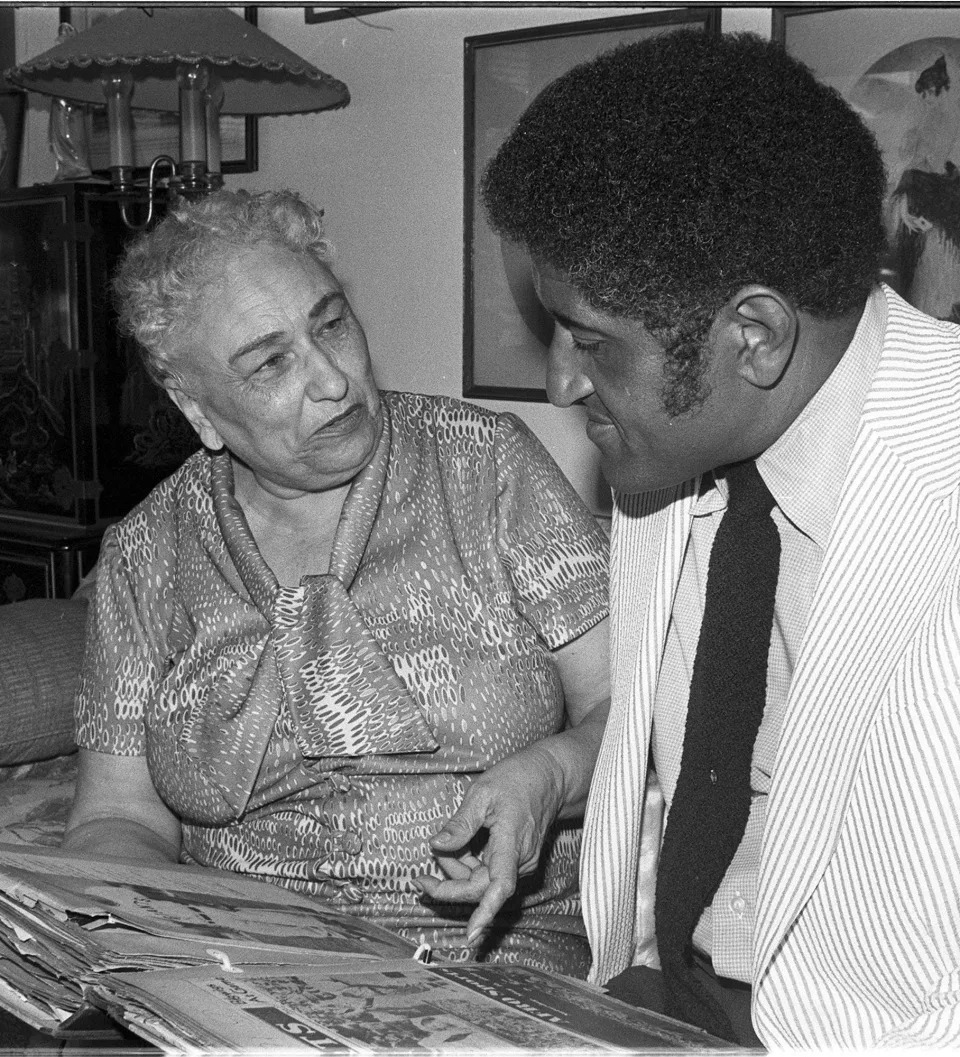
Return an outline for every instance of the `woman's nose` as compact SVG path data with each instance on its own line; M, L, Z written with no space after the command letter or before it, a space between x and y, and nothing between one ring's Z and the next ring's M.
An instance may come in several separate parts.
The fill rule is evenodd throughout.
M316 402L342 400L346 394L349 387L349 379L334 357L322 350L312 348L308 356L307 365L306 396Z
M581 370L578 356L570 337L557 327L554 332L548 355L546 385L547 397L554 406L565 407L570 406L584 399L593 392L593 386Z

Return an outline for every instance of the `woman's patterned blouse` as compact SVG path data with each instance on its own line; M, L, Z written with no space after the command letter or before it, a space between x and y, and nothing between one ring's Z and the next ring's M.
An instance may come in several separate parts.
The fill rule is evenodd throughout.
M550 653L600 622L607 614L607 539L545 450L520 421L447 398L383 393L383 434L373 459L355 480L343 507L328 574L304 577L299 587L281 587L259 553L233 492L230 456L198 452L104 537L77 706L78 743L96 752L146 756L157 792L183 822L183 860L250 874L314 894L341 911L372 918L452 958L468 957L461 940L469 907L422 903L410 880L436 868L426 842L457 807L473 775L564 726L564 694ZM579 975L589 968L577 886L580 829L567 824L554 829L539 874L524 881L480 955L536 964Z

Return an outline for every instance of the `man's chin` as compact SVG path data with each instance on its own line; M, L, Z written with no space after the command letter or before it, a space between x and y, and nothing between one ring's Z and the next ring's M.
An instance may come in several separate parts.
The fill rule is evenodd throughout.
M678 485L683 482L673 478L666 467L632 464L631 460L612 458L602 455L600 463L603 476L613 491L625 495L655 491L664 488Z

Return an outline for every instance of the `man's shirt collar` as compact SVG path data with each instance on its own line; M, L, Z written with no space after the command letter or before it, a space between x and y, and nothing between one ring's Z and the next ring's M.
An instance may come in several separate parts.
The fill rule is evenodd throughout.
M886 321L886 299L880 287L876 287L869 296L852 341L829 376L787 430L757 460L758 468L780 511L799 530L822 549L826 548L858 428L863 407L882 350ZM726 507L727 485L720 472L703 476L694 513L698 516L713 513Z

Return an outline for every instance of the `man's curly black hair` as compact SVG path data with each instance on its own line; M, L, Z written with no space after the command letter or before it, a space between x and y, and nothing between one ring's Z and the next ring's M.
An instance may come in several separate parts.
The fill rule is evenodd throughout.
M547 87L528 108L485 171L480 189L493 228L561 271L596 309L640 320L667 348L665 406L674 415L702 402L703 342L719 309L745 283L774 287L799 309L829 319L860 307L878 276L885 238L881 215L886 183L881 155L873 137L848 104L779 46L749 34L712 35L685 29L616 48L567 72Z

